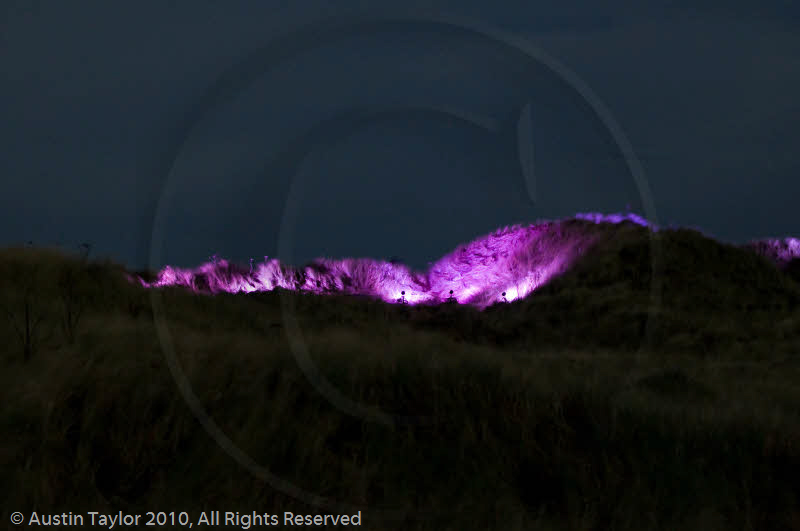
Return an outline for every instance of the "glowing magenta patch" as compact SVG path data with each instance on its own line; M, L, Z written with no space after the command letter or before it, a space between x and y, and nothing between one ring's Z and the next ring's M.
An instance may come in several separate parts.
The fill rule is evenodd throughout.
M749 247L764 256L776 263L780 267L784 267L789 264L792 260L800 259L800 239L796 238L785 238L781 239L767 239L750 242Z
M274 259L243 267L221 259L205 263L194 269L184 269L168 266L159 272L155 281L150 283L137 279L144 287L182 286L201 293L243 293L269 291L278 288L322 294L351 294L375 297L391 303L424 304L439 304L450 300L483 308L495 303L523 298L565 271L596 242L597 236L574 230L559 230L560 220L523 226L506 227L459 247L433 264L427 272L412 271L406 265L368 259L349 258L336 260L321 258L304 267L287 266ZM646 220L634 214L578 214L575 218L596 223L613 223L630 222L643 226L650 226Z

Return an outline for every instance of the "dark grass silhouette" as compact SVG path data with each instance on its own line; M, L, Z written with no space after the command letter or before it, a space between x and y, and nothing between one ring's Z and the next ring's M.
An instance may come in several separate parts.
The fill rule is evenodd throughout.
M800 289L790 267L783 271L751 250L725 245L688 230L658 232L663 293L659 306L651 302L651 239L642 227L621 226L570 270L524 299L480 310L452 303L435 306L390 305L370 298L276 292L206 296L171 287L162 291L166 316L180 362L200 400L227 435L260 464L308 491L363 507L362 528L375 529L800 529ZM209 438L184 403L169 372L154 329L149 291L127 281L123 268L108 261L86 262L41 249L10 249L0 253L0 302L14 314L25 301L24 281L34 270L37 306L45 333L28 359L11 320L0 320L0 339L4 345L0 378L0 483L7 512L202 510L315 513L315 509L281 494L240 467ZM390 427L347 416L328 403L309 383L289 350L279 297L291 297L309 352L322 373L346 396L396 415L430 415L434 424ZM82 312L69 333L64 325L64 267L71 267L69 298ZM405 521L381 521L375 516L382 507L401 511Z

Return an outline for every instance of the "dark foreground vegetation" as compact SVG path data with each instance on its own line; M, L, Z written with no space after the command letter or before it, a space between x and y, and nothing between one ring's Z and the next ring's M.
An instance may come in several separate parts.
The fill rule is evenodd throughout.
M213 510L268 513L362 513L362 528L419 530L516 529L800 529L800 285L789 275L751 252L717 243L691 231L661 232L655 246L643 229L621 224L611 240L566 275L525 300L478 311L453 304L424 309L387 305L371 300L278 293L206 297L171 288L152 294L128 282L119 266L70 258L44 250L15 249L0 253L2 319L0 323L0 488L5 523L11 512L124 512ZM200 406L238 450L216 443L180 391L183 374ZM265 470L333 506L309 506L267 481ZM355 405L361 417L340 410ZM178 378L170 371L174 351Z

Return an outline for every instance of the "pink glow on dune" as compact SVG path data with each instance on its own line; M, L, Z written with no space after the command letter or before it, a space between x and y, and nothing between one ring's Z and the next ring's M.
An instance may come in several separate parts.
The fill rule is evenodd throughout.
M287 266L274 259L254 264L252 270L221 259L213 263L205 263L194 269L184 269L168 266L159 272L155 281L150 283L137 279L145 287L182 286L201 293L246 293L272 290L276 288L322 294L346 294L371 296L392 303L404 301L410 305L446 303L452 296L457 302L483 308L503 300L503 292L507 301L522 299L556 276L562 274L595 244L599 236L596 231L588 231L579 225L565 225L565 220L502 228L459 247L433 264L427 272L415 272L404 265L369 259L318 259L304 267ZM614 223L629 222L648 227L647 221L634 214L578 214L576 219L596 223Z
M612 214L592 213L579 213L575 215L576 219L591 221L595 223L612 223L616 224L625 221L631 222L641 226L647 227L652 226L646 219L634 213L627 213L623 214L619 213Z
M747 245L755 251L771 260L780 267L785 267L793 260L800 259L800 239L796 238L786 238L780 239L775 238L771 239L757 240Z

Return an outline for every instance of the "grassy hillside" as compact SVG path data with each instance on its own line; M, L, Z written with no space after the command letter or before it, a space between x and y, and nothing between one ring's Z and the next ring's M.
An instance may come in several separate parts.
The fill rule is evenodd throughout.
M576 267L526 299L480 311L456 305L408 307L359 298L278 293L202 296L171 287L153 294L126 281L121 267L105 262L86 263L44 250L10 249L0 253L2 358L0 362L0 481L5 519L11 512L188 511L194 519L203 510L312 514L362 511L363 529L800 529L800 287L791 276L752 252L714 242L693 231L664 231L653 242L644 229L626 223ZM203 409L238 450L220 447L191 408L170 370L171 351ZM269 482L264 470L332 504L328 509L309 505ZM341 412L341 405L359 404L369 420ZM163 325L175 350L163 348L158 326ZM297 345L301 340L317 373L310 372ZM250 457L249 467L241 465L239 450Z

